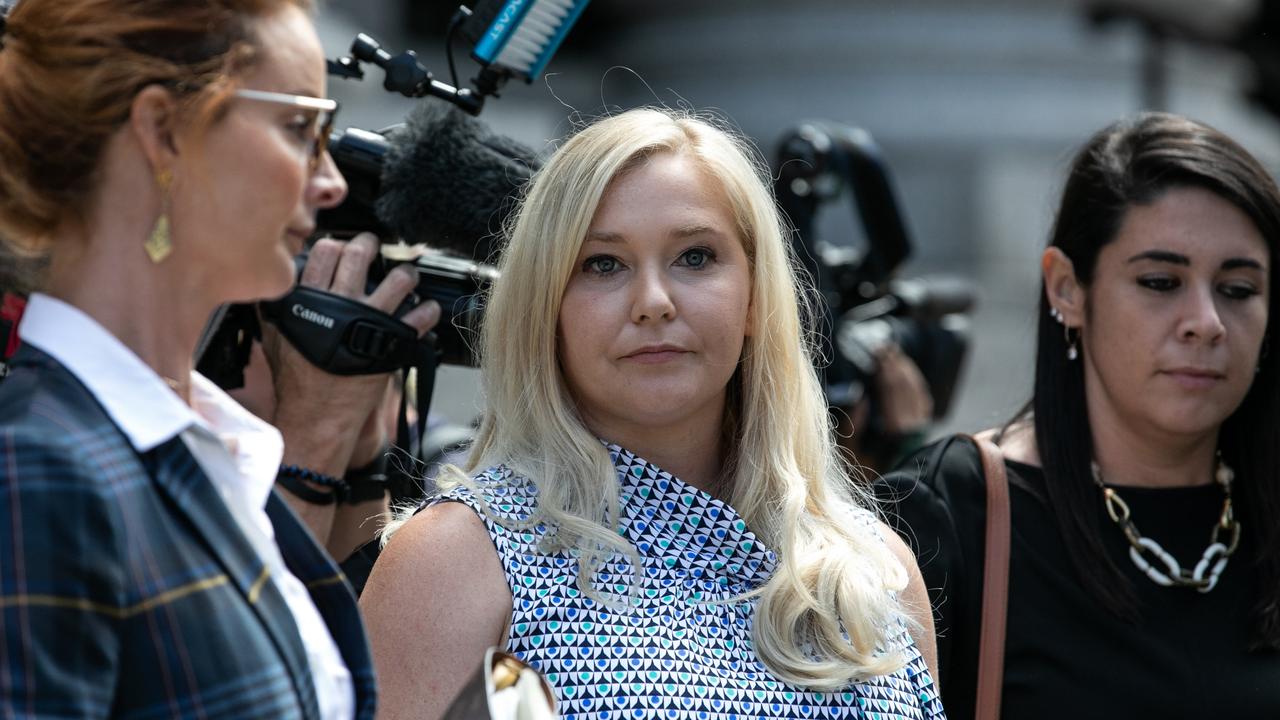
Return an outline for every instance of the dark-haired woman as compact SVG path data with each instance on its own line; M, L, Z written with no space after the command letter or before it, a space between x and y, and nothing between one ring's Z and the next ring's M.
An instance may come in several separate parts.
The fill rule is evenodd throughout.
M1003 451L1010 485L1012 532L1002 704L1004 718L1154 717L1165 718L1280 718L1280 391L1280 353L1270 352L1277 315L1273 265L1280 233L1280 194L1268 173L1239 145L1207 126L1170 114L1146 114L1099 131L1081 150L1070 170L1049 247L1044 254L1034 397L1024 413L992 436ZM904 534L914 545L938 615L940 681L950 718L973 717L984 559L985 489L980 458L972 442L956 436L924 449L885 480Z
M325 98L325 62L304 0L21 0L7 18L0 51L0 236L50 260L20 324L21 346L0 389L0 717L372 718L375 702L369 655L354 598L332 563L272 488L285 451L279 431L251 415L191 368L197 338L216 305L280 296L294 283L293 256L314 227L316 210L340 202L346 189L324 147L336 103ZM364 273L345 253L330 275Z

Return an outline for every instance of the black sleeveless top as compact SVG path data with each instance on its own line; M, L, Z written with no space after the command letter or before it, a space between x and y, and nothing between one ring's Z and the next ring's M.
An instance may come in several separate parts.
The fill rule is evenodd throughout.
M1131 562L1128 541L1109 519L1100 531L1108 552L1136 589L1142 610L1138 624L1123 621L1104 609L1080 584L1048 504L1043 473L1038 467L1007 460L1012 520L1008 616L1002 716L1005 720L1028 718L1280 718L1280 652L1249 652L1255 579L1250 567L1255 551L1244 538L1212 592L1158 586ZM890 520L914 549L936 612L942 699L951 720L972 719L975 700L985 521L985 490L979 455L969 440L954 436L920 450L879 482L877 489ZM1117 487L1142 534L1158 542L1185 567L1195 567L1222 508L1222 489L1213 484L1199 487L1161 489Z

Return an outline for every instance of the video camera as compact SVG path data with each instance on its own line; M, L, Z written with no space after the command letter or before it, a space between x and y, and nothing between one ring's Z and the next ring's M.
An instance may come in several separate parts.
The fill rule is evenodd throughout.
M349 192L342 205L317 214L318 237L348 238L364 230L377 233L384 244L368 275L368 292L372 292L395 264L410 262L420 277L414 293L390 315L353 299L299 285L277 301L224 307L210 322L197 350L197 369L225 389L241 387L254 340L260 338L259 317L274 324L286 340L314 365L338 376L416 370L416 407L423 426L411 431L403 395L395 449L425 464L449 448L430 446L432 434L424 432L438 364L476 365L479 359L473 350L481 316L481 298L499 273L484 261L495 255L494 242L523 185L541 165L536 152L491 131L472 116L513 77L532 82L542 71L589 0L480 0L473 11L461 6L449 26L447 45L460 33L475 44L471 55L482 67L469 88L460 87L450 51L451 85L437 80L419 63L411 50L393 56L366 34L356 36L349 56L329 61L329 74L348 79L363 79L363 64L373 64L385 72L384 88L420 100L403 123L378 132L351 127L330 135L329 151L348 184ZM439 302L442 312L434 331L423 338L398 318L429 298ZM390 475L393 501L420 495L414 462L396 462ZM297 259L300 274L306 255Z
M950 408L969 339L968 313L975 303L972 287L960 278L894 279L894 273L910 255L912 248L881 151L866 131L833 123L805 122L786 132L778 144L775 190L780 206L793 223L795 249L817 286L823 301L820 333L825 356L832 360L824 370L824 386L830 407L847 409L866 398L871 402L870 425L862 434L862 443L876 443L886 437L878 419L880 402L873 381L879 370L875 352L887 342L894 342L919 367L932 395L934 419L942 418ZM830 244L816 237L814 222L822 205L839 197L845 191L851 192L867 242L862 249Z
M446 41L450 46L459 33L474 43L472 56L482 67L469 88L460 87L450 51L451 85L437 80L419 63L413 50L392 55L366 34L356 36L349 56L329 61L329 74L348 79L364 79L363 64L372 64L384 71L384 88L422 100L403 123L378 132L352 127L332 134L329 149L350 190L342 205L319 213L317 237L348 238L361 231L376 232L384 243L382 256L369 271L369 290L373 290L393 265L410 261L421 277L414 295L391 316L357 302L300 286L277 301L260 304L261 312L313 364L335 374L372 374L412 365L433 375L436 363L475 365L474 338L480 319L480 298L499 273L484 262L494 254L493 242L520 189L541 163L535 152L493 132L471 117L513 77L532 82L542 71L589 0L481 0L474 11L461 6L451 21ZM200 371L225 388L241 387L251 344L259 332L253 308L231 306L211 322L198 353ZM394 319L428 298L440 303L443 312L434 332L420 343L410 328Z

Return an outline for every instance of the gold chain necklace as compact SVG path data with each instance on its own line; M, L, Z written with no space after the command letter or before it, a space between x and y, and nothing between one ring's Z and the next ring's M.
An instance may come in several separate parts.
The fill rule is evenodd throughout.
M1199 562L1190 570L1184 569L1173 556L1155 541L1141 535L1131 518L1130 509L1114 489L1104 484L1097 462L1091 462L1093 480L1103 492L1104 502L1109 516L1122 530L1130 545L1129 555L1134 564L1153 581L1160 585L1193 588L1202 593L1210 592L1216 585L1231 556L1238 549L1241 533L1241 525L1234 515L1232 507L1232 485L1235 472L1218 457L1214 479L1222 487L1224 494L1223 507L1218 521L1212 528L1209 545L1204 551ZM1220 538L1224 530L1227 534L1230 542L1223 543Z

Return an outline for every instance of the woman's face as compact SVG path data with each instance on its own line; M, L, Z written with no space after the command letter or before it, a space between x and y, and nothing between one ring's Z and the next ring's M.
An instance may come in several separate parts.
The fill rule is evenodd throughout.
M1199 188L1172 188L1152 204L1129 208L1116 239L1100 251L1092 284L1086 291L1086 310L1081 327L1087 396L1091 419L1142 432L1151 431L1174 436L1195 436L1216 431L1241 403L1254 379L1268 320L1269 260L1267 245L1248 215L1215 194Z
M315 111L284 104L236 97L231 99L225 114L207 130L185 172L176 172L173 191L175 247L190 241L201 256L194 265L223 301L241 301L280 296L291 287L296 275L292 259L315 228L316 210L341 203L347 188L327 152L313 169L308 156L316 135ZM239 80L246 89L324 98L326 90L324 56L311 21L301 9L292 6L254 22L261 53L258 62Z
M691 160L679 154L662 153L614 180L604 195L574 264L559 316L559 356L562 373L590 430L603 437L623 444L660 434L690 432L689 438L704 435L707 428L719 428L724 409L727 386L739 362L747 330L750 303L751 271L731 210L721 188Z

